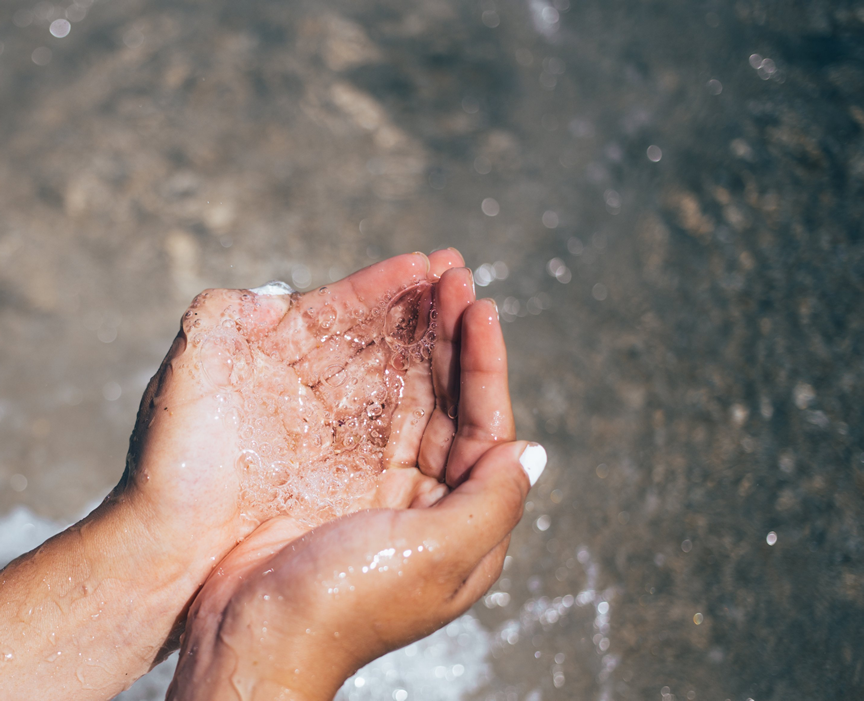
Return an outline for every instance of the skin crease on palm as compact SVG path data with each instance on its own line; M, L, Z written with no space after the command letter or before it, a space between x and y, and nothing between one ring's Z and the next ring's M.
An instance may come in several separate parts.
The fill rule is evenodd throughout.
M206 532L217 534L222 550L246 536L262 521L279 513L294 518L297 535L336 516L370 507L406 507L415 502L433 503L448 492L440 466L455 433L458 382L453 376L452 347L462 312L475 298L469 270L455 269L442 290L437 280L446 271L463 263L460 255L449 248L429 255L411 254L389 259L325 288L302 294L259 294L246 290L210 290L199 295L185 314L180 334L144 396L121 489L147 495L150 508L172 523L189 523L190 546L195 547Z

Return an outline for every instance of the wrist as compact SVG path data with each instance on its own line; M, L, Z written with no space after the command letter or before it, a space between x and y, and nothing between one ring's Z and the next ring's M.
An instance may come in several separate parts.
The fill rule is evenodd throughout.
M275 608L259 605L261 597L244 603L242 594L223 608L206 605L214 598L210 580L190 612L179 663L166 701L236 701L238 695L250 701L330 701L352 671L337 638L329 634L323 640L309 628L315 624L293 611L289 601L280 600ZM277 614L280 609L284 617Z
M199 558L189 549L182 551L171 538L171 534L141 506L140 500L124 495L111 495L91 514L75 527L81 534L82 558L90 565L90 580L109 583L114 597L134 602L134 611L129 611L122 634L125 640L146 638L149 645L158 645L149 663L158 661L178 646L186 609L215 562L205 558Z
M23 699L46 697L46 692L76 688L68 698L94 700L112 697L150 669L172 645L177 623L200 583L197 574L189 574L162 541L162 534L150 529L128 498L112 496L82 521L46 542L43 546L15 560L3 571L0 598L0 648L15 653L4 666L4 698Z

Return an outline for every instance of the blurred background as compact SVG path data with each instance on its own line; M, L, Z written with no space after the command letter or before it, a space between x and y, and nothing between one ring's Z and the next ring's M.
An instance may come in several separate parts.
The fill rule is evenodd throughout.
M188 300L203 287L251 287L275 278L307 290L398 252L457 246L475 272L479 295L495 297L505 323L519 433L548 447L551 464L531 496L501 579L470 614L429 639L375 663L346 684L340 699L535 701L849 699L864 693L864 441L864 312L864 4L859 0L362 0L237 2L229 0L6 0L0 7L0 560L7 561L91 509L118 480L140 395L167 350ZM171 673L170 661L123 695L127 699L161 699Z

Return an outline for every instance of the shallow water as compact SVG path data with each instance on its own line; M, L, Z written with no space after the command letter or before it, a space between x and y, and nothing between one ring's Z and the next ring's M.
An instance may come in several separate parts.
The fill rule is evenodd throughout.
M430 687L462 699L846 699L860 695L864 681L862 366L864 119L864 10L852 2L515 1L339 2L278 2L83 0L68 9L72 30L62 38L58 5L13 1L0 7L0 475L3 555L32 546L34 536L77 517L118 480L139 397L166 350L190 299L203 287L246 287L279 278L305 290L397 252L457 245L483 289L503 310L519 435L544 442L552 458L513 542L508 570L454 638L439 632L440 652L397 653L344 692L345 698L430 698ZM123 698L157 698L157 677Z

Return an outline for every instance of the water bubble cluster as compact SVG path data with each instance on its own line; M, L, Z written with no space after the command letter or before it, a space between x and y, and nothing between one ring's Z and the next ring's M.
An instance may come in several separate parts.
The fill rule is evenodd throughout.
M201 323L208 292L198 296L184 317L184 329L196 349L202 377L220 399L220 417L229 431L236 432L239 442L235 466L240 477L242 508L250 519L263 519L284 512L311 526L351 511L360 496L370 493L383 467L393 413L402 400L405 373L414 363L429 362L436 338L436 313L434 309L434 286L421 281L366 306L347 300L325 288L305 294L258 294L254 291L219 291L227 303L218 319ZM417 408L411 414L415 425L427 412Z

